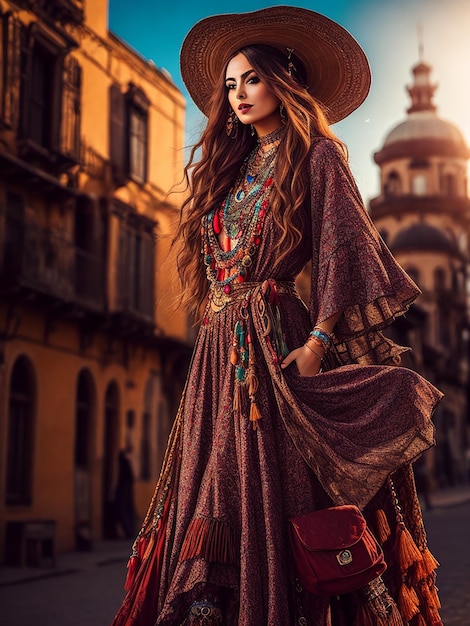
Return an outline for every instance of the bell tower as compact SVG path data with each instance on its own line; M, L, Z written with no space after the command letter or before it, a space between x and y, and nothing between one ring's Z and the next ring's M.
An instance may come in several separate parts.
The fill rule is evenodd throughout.
M406 88L407 90L412 102L411 106L407 110L408 114L418 111L436 111L436 107L432 102L437 85L431 83L430 79L431 67L424 62L420 62L411 69L414 76L414 84Z
M452 123L439 117L433 100L438 86L431 81L431 67L421 59L412 69L413 81L406 89L411 101L406 118L389 132L382 146L373 156L380 169L380 193L370 203L371 217L393 254L422 290L422 294L407 316L394 325L395 340L413 348L407 365L421 372L445 393L445 398L435 417L438 444L433 462L435 478L443 485L455 484L464 480L465 448L470 444L468 411L469 401L469 315L470 203L467 174L470 151L460 130Z

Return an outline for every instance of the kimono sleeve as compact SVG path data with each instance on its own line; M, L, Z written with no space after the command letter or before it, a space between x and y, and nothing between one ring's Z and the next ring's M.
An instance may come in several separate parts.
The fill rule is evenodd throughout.
M336 352L342 362L381 363L388 362L399 363L399 354L405 350L386 338L380 331L392 323L395 318L405 313L411 304L420 293L419 289L395 260L374 226L362 200L345 158L338 147L333 141L325 139L317 142L312 149L310 161L312 242L313 246L311 298L309 306L312 324L319 323L337 313L341 314L334 331Z

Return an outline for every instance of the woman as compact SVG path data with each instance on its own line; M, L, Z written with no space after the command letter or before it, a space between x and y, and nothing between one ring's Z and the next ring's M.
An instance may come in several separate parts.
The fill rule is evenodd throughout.
M415 373L397 366L402 350L379 332L407 310L420 291L390 255L367 215L349 170L343 146L333 135L328 125L343 118L363 102L370 85L369 66L361 48L341 26L312 11L290 7L275 7L250 13L206 18L189 32L181 50L181 70L189 92L209 120L186 171L191 192L182 210L178 267L184 289L183 302L201 316L201 325L184 393L155 495L129 563L128 593L113 625L171 625L286 626L300 623L317 626L365 623L364 602L372 606L368 624L440 625L434 581L436 564L428 550L409 464L434 442L430 417L442 394ZM360 592L332 598L308 593L299 586L288 540L288 520L294 516L347 502L360 506L383 546L388 567L382 579L377 579ZM311 291L308 308L297 296L293 281L309 261L311 265Z

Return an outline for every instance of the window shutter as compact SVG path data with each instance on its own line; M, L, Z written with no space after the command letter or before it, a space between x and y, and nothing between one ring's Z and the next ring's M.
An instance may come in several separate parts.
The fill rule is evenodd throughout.
M127 271L126 275L127 279L126 283L128 300L128 310L136 312L138 308L138 250L139 242L138 235L133 227L128 227L128 242Z
M80 128L81 106L81 68L76 59L71 56L64 58L63 75L62 114L61 134L60 153L72 159L75 163L80 161Z
M154 289L155 275L154 252L154 247L153 232L142 231L141 249L140 251L141 257L140 270L140 274L137 278L140 283L140 311L148 317L154 319Z
M126 118L127 122L126 131L126 140L128 143L126 151L127 162L126 163L127 175L141 185L147 180L148 137L149 113L150 101L140 87L136 87L134 84L130 83L129 88L126 94Z
M113 179L117 186L123 185L126 180L125 130L126 122L125 100L124 96L121 92L119 85L114 84L110 86L109 95L110 114L109 117L110 122L109 135L109 150Z
M30 107L32 63L32 48L34 40L31 35L31 25L27 33L25 29L21 33L20 56L19 68L20 74L20 102L19 133L21 137L30 137Z
M0 115L4 124L9 127L15 130L17 129L20 104L21 50L24 37L24 28L20 20L14 14L10 13L4 16L4 20L2 25L1 39L0 43L4 54L0 71L0 88L2 92L0 95Z
M128 238L128 233L125 220L121 218L119 225L119 247L117 251L117 266L116 287L117 285L116 303L117 309L121 311L126 309L128 305L127 288L128 258L128 249L129 245Z

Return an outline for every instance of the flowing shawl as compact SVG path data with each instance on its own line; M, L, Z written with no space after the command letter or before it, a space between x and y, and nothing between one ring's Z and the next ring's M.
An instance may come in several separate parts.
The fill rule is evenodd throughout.
M261 394L262 419L280 422L299 455L314 472L329 499L334 503L353 502L373 516L379 509L391 523L395 514L387 478L393 473L397 497L402 500L402 517L396 531L382 528L382 538L399 542L385 548L394 592L415 594L417 600L401 606L402 614L414 617L420 610L428 625L440 623L434 585L436 564L427 550L424 530L410 472L410 463L435 442L431 415L443 395L417 373L397 365L403 350L380 332L406 311L421 292L392 256L370 220L342 152L332 140L320 139L313 142L309 161L310 195L297 221L303 235L298 247L279 264L275 264L278 233L272 219L266 219L262 242L250 274L250 282L236 287L220 312L208 308L196 345L188 378L155 494L136 542L130 562L126 598L112 625L117 626L147 626L154 623L171 623L171 611L184 609L180 588L190 589L192 567L197 579L212 558L219 563L232 560L234 551L227 525L197 514L199 484L193 484L194 494L188 494L189 487L179 479L194 483L193 457L200 437L221 418L232 433L231 412L219 413L217 406L229 407L229 397L211 399L212 415L198 414L198 394L203 398L205 390L196 388L201 367L209 367L204 378L212 395L211 358L227 367L231 341L230 330L237 318L241 298L259 377L259 391L250 392L252 402ZM287 334L291 349L302 344L310 327L337 313L341 313L334 332L334 349L329 352L321 376L301 377L294 364L281 371L275 339ZM308 309L285 285L292 282L309 260L312 266L310 297ZM405 522L414 538L415 554L404 561L402 555L411 553L398 547L405 534ZM267 513L279 533L284 520L279 504ZM190 452L183 450L184 429L197 435L188 441ZM272 431L260 424L260 441ZM211 485L202 500L210 507ZM246 398L235 411L247 412ZM317 506L326 500L320 494ZM216 488L224 489L223 478ZM297 478L284 476L293 484ZM220 480L214 467L214 480ZM243 425L243 437L249 436ZM285 590L276 590L280 598ZM237 417L237 424L247 423Z

